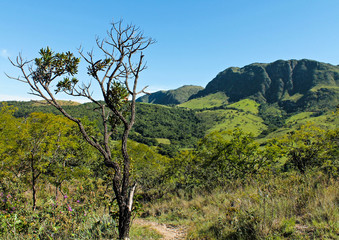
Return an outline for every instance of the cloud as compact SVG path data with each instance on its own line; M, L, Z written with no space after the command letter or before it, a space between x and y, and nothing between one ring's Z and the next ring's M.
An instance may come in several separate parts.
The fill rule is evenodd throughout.
M18 96L10 95L0 94L0 101L29 101L35 99L33 100L37 100L37 98L33 96L31 97L26 97Z
M0 102L3 101L26 101L39 100L43 100L43 99L36 96L30 95L28 94L24 96L9 95L3 94L0 93ZM69 101L73 101L81 103L85 103L89 102L89 100L84 98L75 98L71 99L61 99L59 100Z
M10 57L10 55L7 50L8 49L2 49L0 53L0 56L4 58L6 58Z

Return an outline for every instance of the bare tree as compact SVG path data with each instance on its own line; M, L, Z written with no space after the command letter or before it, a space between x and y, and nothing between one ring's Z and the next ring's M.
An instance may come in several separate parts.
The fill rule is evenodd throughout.
M119 208L119 221L118 225L119 239L128 239L131 222L131 214L136 183L130 180L130 159L127 149L127 139L135 120L135 101L138 94L143 93L146 87L138 91L137 86L140 73L146 68L142 51L155 42L153 39L145 37L142 31L134 25L123 25L120 21L112 24L111 28L107 33L107 38L103 39L96 38L96 45L104 57L100 59L95 59L93 51L86 53L79 49L80 56L88 63L88 73L99 87L104 101L99 101L93 97L90 83L79 85L78 80L74 77L77 73L80 60L71 53L54 53L48 48L39 50L41 57L30 61L25 61L20 54L14 62L10 60L13 65L21 70L22 76L9 78L21 81L29 85L31 89L30 93L42 98L57 109L66 117L75 122L86 141L100 152L103 157L105 166L114 169L113 188ZM62 92L72 96L84 97L95 103L100 112L104 131L101 139L90 136L81 120L69 114L56 99L55 94ZM122 164L112 156L109 140L115 129L120 123L123 127L121 151L123 158Z

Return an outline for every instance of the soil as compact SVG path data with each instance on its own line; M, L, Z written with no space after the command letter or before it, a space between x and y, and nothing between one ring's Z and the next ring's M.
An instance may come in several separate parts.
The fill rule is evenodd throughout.
M136 219L132 222L135 224L142 226L146 226L156 231L163 236L162 240L180 240L185 239L186 233L185 229L183 227L171 226L173 225L159 224L159 223L146 220L142 219Z

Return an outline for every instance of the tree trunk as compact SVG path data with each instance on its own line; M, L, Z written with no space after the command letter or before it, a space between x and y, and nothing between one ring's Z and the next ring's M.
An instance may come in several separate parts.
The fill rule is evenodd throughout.
M131 210L130 212L127 206L125 206L121 208L119 206L119 224L118 228L119 232L119 238L120 240L124 240L129 239L129 234L131 219Z
M134 184L131 188L128 195L127 196L123 196L120 198L120 202L118 199L119 211L119 223L118 227L119 235L119 240L128 240L129 238L129 233L131 225L132 208L133 202L134 193L136 188L136 184Z

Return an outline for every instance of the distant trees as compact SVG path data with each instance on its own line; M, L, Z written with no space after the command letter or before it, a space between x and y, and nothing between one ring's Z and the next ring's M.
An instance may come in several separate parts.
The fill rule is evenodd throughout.
M131 161L127 149L127 139L135 120L135 101L138 94L144 92L145 88L138 90L137 85L141 71L146 69L143 52L148 46L154 43L153 39L145 37L140 29L132 25L123 25L121 21L112 24L107 36L104 40L96 39L97 47L102 54L102 58L96 59L92 51L85 54L81 48L79 53L88 65L87 72L98 86L105 102L93 98L91 90L91 84L85 84L79 85L78 80L75 76L77 74L80 58L76 58L71 52L55 53L49 48L41 49L39 58L34 59L34 65L32 66L19 55L12 64L21 70L23 76L14 79L24 82L30 86L32 94L40 97L56 108L66 117L77 124L81 133L87 142L99 151L102 156L107 167L114 169L113 186L115 197L119 207L119 239L127 239L129 235L133 198L137 182L130 182L130 169ZM61 92L78 97L85 97L96 105L102 122L103 130L102 137L99 139L88 132L82 120L73 116L60 105L54 95ZM110 139L119 124L123 126L121 150L124 161L120 161L112 155Z

